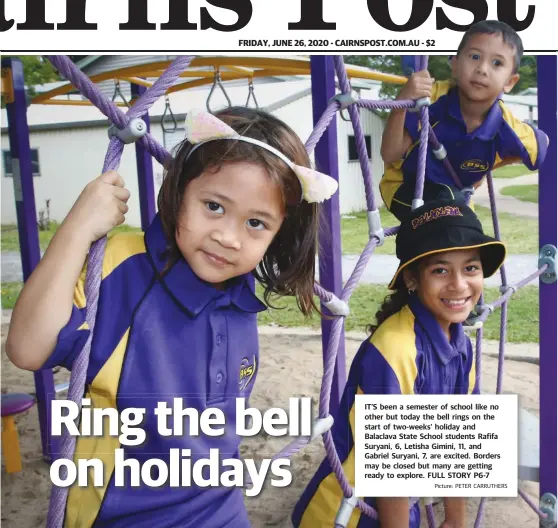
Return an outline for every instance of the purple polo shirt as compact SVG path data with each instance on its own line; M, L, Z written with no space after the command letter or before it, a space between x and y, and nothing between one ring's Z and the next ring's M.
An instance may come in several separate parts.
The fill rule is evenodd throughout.
M422 304L414 294L408 305L385 321L368 340L363 342L352 363L347 382L332 430L332 434L338 455L350 484L354 487L354 439L351 421L356 394L478 394L478 387L475 382L474 356L470 340L464 333L461 324L450 325L451 340L448 339L432 314ZM327 458L325 458L300 498L292 514L293 527L298 528L321 528L333 525L343 494ZM379 528L378 522L363 514L358 510L357 528ZM420 510L417 502L410 509L410 528L420 527ZM366 498L365 502L375 508L375 498Z
M257 313L266 307L252 292L246 275L235 279L223 292L200 280L183 259L164 272L166 244L159 215L145 233L120 233L109 238L105 255L97 318L87 377L86 397L92 398L92 407L115 407L120 411L132 407L147 409L141 427L146 433L146 441L140 446L122 446L117 437L77 438L76 458L101 458L105 463L105 485L100 489L71 487L66 513L66 526L145 527L240 528L249 526L241 489L237 487L198 487L193 483L189 486L171 487L167 484L160 487L130 486L130 471L126 470L126 487L116 487L114 480L114 448L123 448L126 459L137 459L141 464L154 457L169 463L170 449L189 449L191 464L201 458L209 458L209 449L218 448L221 458L237 457L241 438L235 434L236 397L250 398L259 362L258 357ZM189 419L184 419L184 436L165 436L158 435L155 410L158 402L166 402L171 409L175 398L181 398L183 407L196 408L200 413L209 407L222 409L226 419L226 434L219 436L189 435ZM69 368L86 341L89 331L85 322L83 274L76 288L71 319L60 333L55 350L43 368L61 365ZM156 479L158 472L156 467L150 473Z
M497 100L489 110L482 124L469 134L461 112L457 87L449 88L449 83L443 82L435 93L442 95L429 106L429 121L438 140L446 148L449 161L464 186L470 186L481 180L487 172L503 161L512 158L524 163L529 170L535 170L539 168L546 156L548 140L544 132L514 117L501 100ZM426 180L455 187L453 180L441 161L436 159L429 145L426 168ZM418 163L419 147L416 143L407 154L401 166L404 181L415 183ZM420 139L420 113L406 112L405 127L415 143Z

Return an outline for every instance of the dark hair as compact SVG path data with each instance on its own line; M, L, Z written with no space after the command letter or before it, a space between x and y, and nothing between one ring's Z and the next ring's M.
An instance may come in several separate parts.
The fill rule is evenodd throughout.
M513 28L506 23L496 20L489 20L485 21L480 21L474 24L465 32L457 51L458 56L462 50L473 35L480 34L501 34L503 42L515 50L514 74L518 72L523 54L524 50L521 38Z
M367 331L372 335L386 319L398 312L409 303L410 294L405 286L397 288L391 295L386 296L380 308L376 314L376 324L371 324L367 327ZM407 266L406 270L410 273L417 275L418 265L421 259L420 259Z
M167 250L168 259L167 268L182 257L175 238L178 218L187 184L207 170L217 171L226 163L251 162L263 165L272 179L280 185L286 214L282 226L267 250L262 261L252 273L265 288L264 299L268 307L271 294L296 296L298 307L306 317L315 310L319 313L313 297L319 209L318 204L299 200L302 191L298 178L288 166L274 154L256 145L240 141L212 141L202 145L188 158L192 145L184 140L178 147L174 158L169 167L158 196L158 206L163 227L169 246ZM242 135L263 141L281 152L295 164L310 167L310 161L307 151L297 134L283 122L267 112L251 108L239 107L230 107L215 113L218 118Z

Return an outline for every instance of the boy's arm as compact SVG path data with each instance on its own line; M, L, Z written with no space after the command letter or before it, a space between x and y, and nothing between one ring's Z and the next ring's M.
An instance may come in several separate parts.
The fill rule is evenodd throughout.
M388 164L393 163L401 159L408 150L412 143L412 138L405 129L406 109L395 109L391 111L385 127L382 139L381 153L384 163ZM425 97L431 97L433 80L425 69L413 74L401 90L396 100L416 100Z
M55 348L59 333L69 321L72 313L74 292L90 246L96 240L124 221L124 215L127 210L126 202L129 197L129 192L123 188L124 182L117 173L109 172L96 179L86 187L53 238L45 254L25 284L14 308L6 343L6 352L9 358L17 367L28 370L37 370L41 368Z

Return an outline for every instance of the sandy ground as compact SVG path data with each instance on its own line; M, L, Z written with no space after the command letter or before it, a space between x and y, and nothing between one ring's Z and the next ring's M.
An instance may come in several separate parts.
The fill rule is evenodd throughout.
M288 397L309 396L318 400L322 373L321 339L311 335L266 335L261 335L261 365L251 404L263 411L271 407L288 408ZM7 528L32 528L44 526L50 489L48 466L42 461L37 412L35 407L17 419L24 468L20 474L8 475L2 470L2 503L1 522ZM283 528L290 527L289 519L293 506L325 454L321 438L292 457L293 482L289 487L279 489L267 485L259 496L252 498L246 497L246 503L254 528L273 526ZM538 517L521 497L510 499L488 499L485 510L483 526L491 528L538 528ZM508 361L505 368L504 392L520 394L520 404L538 417L539 411L538 393L539 379L538 366L531 363ZM2 348L2 392L34 392L33 377L30 373L16 369L6 358ZM276 453L286 444L286 438L272 438L263 434L247 440L242 447L242 455L246 458L262 459ZM483 391L494 392L496 384L497 360L486 356L483 360ZM520 482L520 487L538 503L538 487L536 483ZM468 526L474 526L478 499L470 499L468 507ZM346 339L348 365L360 343L356 340ZM63 371L56 375L58 380L70 379L68 373ZM437 520L443 520L442 506L436 506ZM3 343L7 326L2 324Z

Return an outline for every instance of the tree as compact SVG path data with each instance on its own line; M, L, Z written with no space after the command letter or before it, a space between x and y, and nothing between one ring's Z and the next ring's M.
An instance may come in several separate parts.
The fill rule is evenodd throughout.
M41 56L17 55L6 55L3 57L15 57L20 59L22 63L24 72L25 82L27 92L30 97L36 96L36 86L51 82L65 80L58 73L50 61ZM86 55L69 56L69 58L75 63L84 58ZM5 105L4 100L2 100L2 109Z
M40 56L22 56L12 55L12 57L17 57L22 61L25 79L25 83L31 96L35 95L35 86L59 80L61 80L51 63L47 60Z

